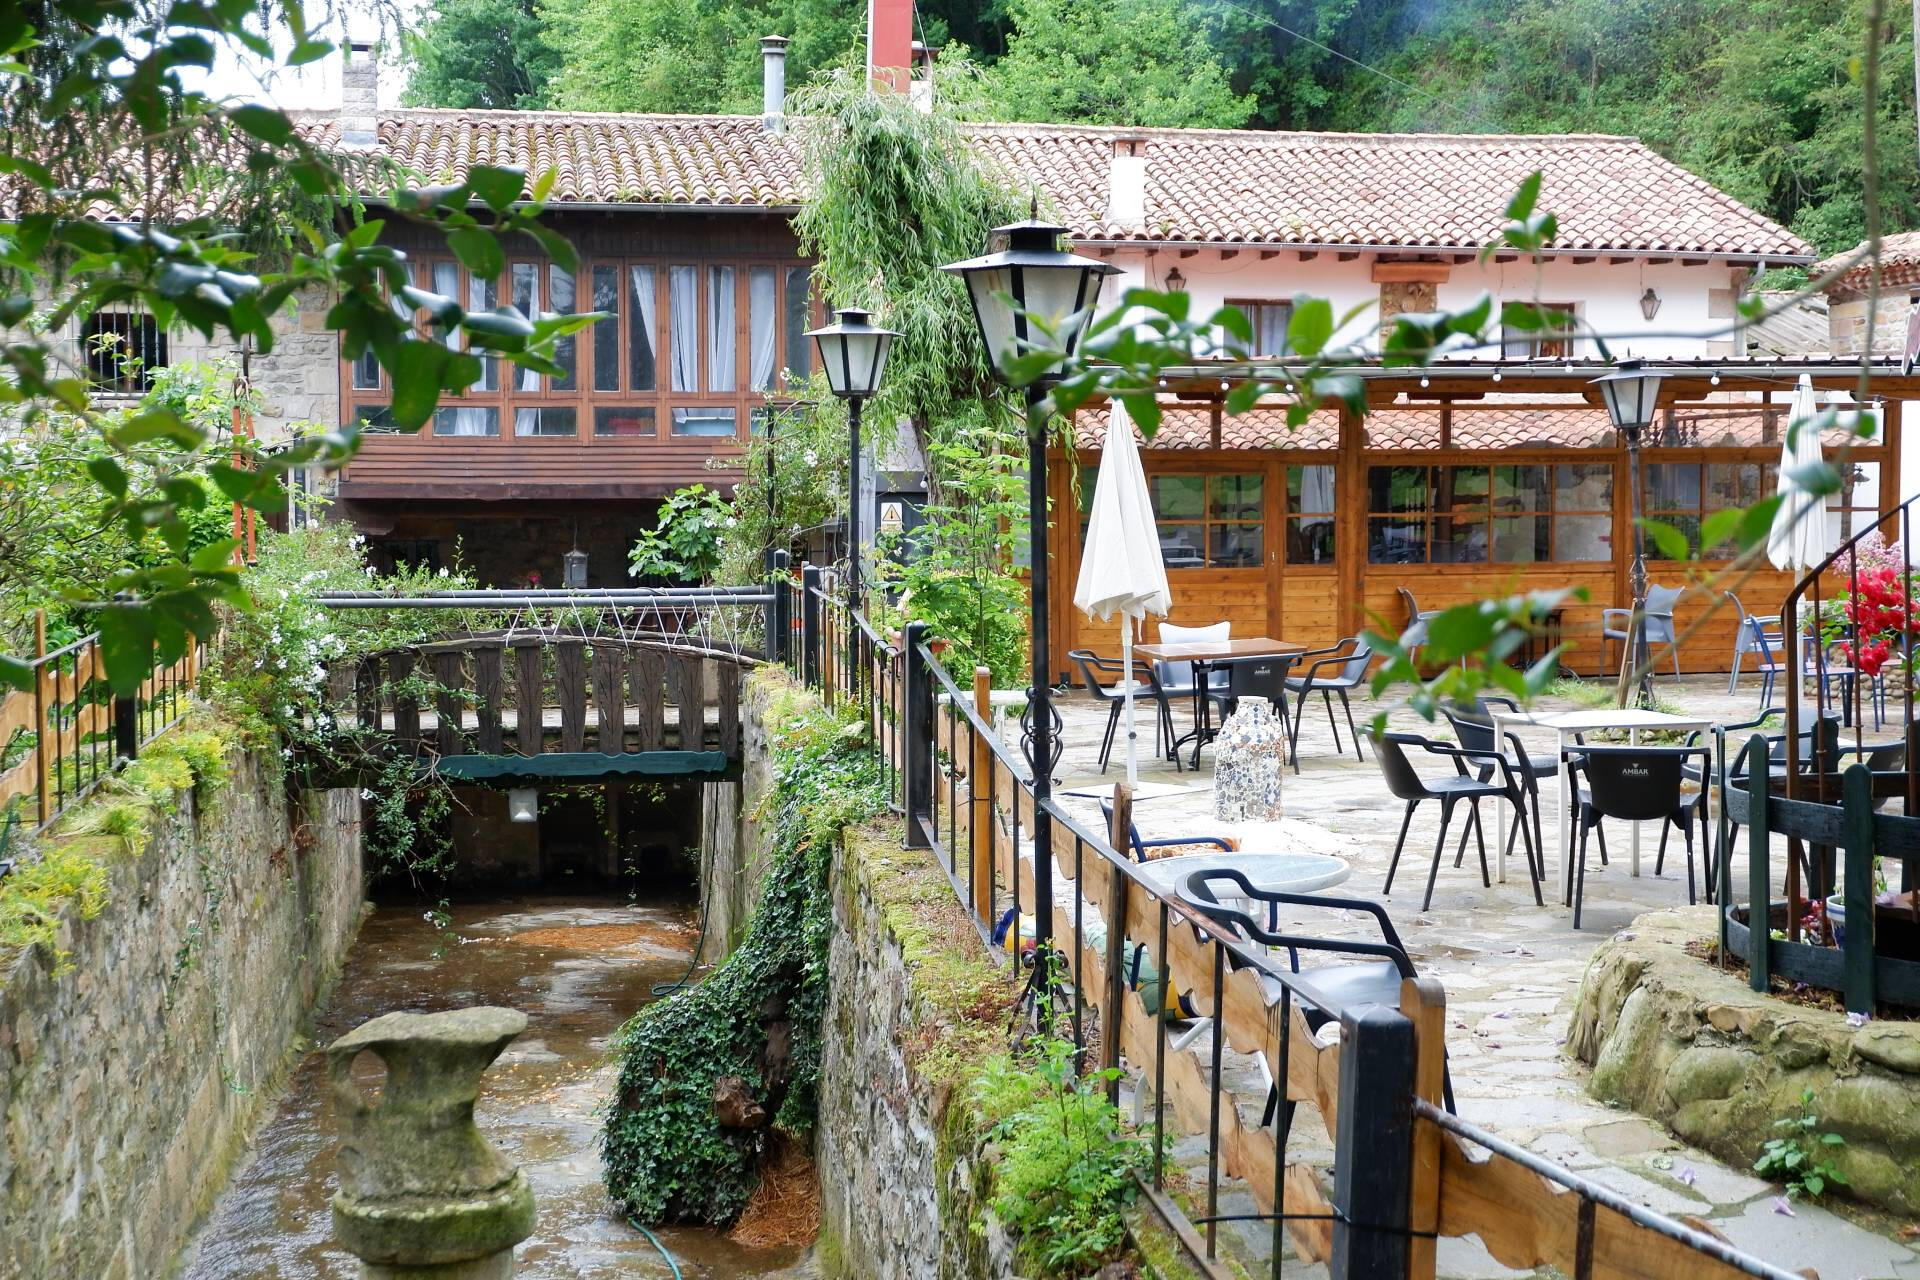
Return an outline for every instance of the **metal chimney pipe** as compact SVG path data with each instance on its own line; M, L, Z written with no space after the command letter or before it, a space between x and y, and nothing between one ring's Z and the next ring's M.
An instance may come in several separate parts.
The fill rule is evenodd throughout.
M767 131L777 135L785 132L785 93L787 37L770 35L762 38L761 45L763 56L763 124Z

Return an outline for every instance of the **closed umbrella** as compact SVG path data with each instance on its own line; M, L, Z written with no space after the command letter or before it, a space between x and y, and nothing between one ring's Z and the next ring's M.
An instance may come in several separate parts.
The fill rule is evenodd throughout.
M1820 564L1832 552L1825 500L1809 492L1794 475L1823 461L1819 431L1814 424L1820 412L1809 376L1801 374L1790 407L1788 431L1783 446L1777 490L1782 499L1768 534L1767 554L1775 568L1805 572ZM1797 616L1786 618L1785 658L1790 670L1797 670L1804 660L1799 656L1801 639Z
M1134 624L1150 613L1164 618L1172 604L1149 493L1131 422L1122 403L1117 399L1110 402L1108 431L1096 482L1073 604L1090 618L1111 619L1117 612L1121 619L1128 784L1137 784L1137 771L1132 644Z

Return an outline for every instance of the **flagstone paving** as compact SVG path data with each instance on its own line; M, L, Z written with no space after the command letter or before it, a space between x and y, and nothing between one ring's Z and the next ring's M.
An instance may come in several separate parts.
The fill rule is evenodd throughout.
M1686 901L1685 865L1674 839L1663 875L1653 875L1655 833L1649 826L1641 877L1628 874L1627 839L1615 837L1610 867L1589 866L1584 928L1576 933L1548 883L1545 906L1536 906L1517 847L1505 884L1481 885L1473 848L1458 869L1448 848L1428 911L1418 909L1438 822L1437 806L1423 806L1413 823L1392 898L1380 894L1402 813L1371 760L1357 760L1343 720L1339 755L1324 714L1310 707L1300 740L1303 773L1285 777L1285 819L1272 823L1223 824L1212 817L1209 750L1197 775L1152 758L1151 722L1142 714L1141 781L1181 784L1184 790L1138 801L1135 820L1145 838L1226 833L1244 846L1333 853L1351 861L1353 876L1334 892L1383 902L1422 974L1440 978L1448 993L1450 1066L1462 1116L1662 1213L1695 1215L1713 1223L1737 1245L1789 1270L1814 1266L1826 1280L1881 1277L1920 1278L1920 1253L1900 1238L1904 1222L1852 1205L1787 1204L1772 1185L1687 1146L1662 1127L1595 1100L1587 1091L1588 1069L1563 1050L1573 997L1589 957L1599 944L1642 913ZM1106 709L1078 693L1062 699L1067 748L1056 776L1067 789L1124 776L1121 747L1103 780L1095 762ZM1662 697L1725 722L1750 719L1756 711L1755 681L1730 698L1722 677L1691 677L1681 686L1661 681ZM1494 1261L1475 1239L1441 1241L1439 1274L1464 1280L1519 1275ZM1221 1227L1222 1249L1256 1276L1270 1272L1270 1226L1231 1222ZM1246 1123L1258 1123L1266 1085L1249 1060L1230 1054L1225 1064ZM1331 1145L1317 1116L1303 1106L1290 1143L1289 1158L1331 1162ZM1187 1169L1196 1198L1205 1196L1205 1140L1188 1138L1172 1148L1173 1161ZM1220 1213L1254 1213L1246 1188L1225 1182ZM1364 919L1330 920L1313 915L1312 933L1363 932ZM1451 738L1403 710L1390 716L1391 726ZM1097 800L1068 797L1067 802L1098 826ZM1325 1269L1288 1260L1284 1274L1312 1277ZM1354 714L1363 723L1376 709L1362 694ZM1569 709L1573 703L1548 698L1542 710ZM1734 883L1744 883L1744 858L1737 858Z

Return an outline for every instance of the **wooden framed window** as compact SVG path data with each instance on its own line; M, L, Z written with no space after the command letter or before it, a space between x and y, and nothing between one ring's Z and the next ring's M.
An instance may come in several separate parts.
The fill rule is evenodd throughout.
M1690 548L1697 544L1703 519L1717 510L1750 505L1771 493L1775 484L1770 467L1759 461L1657 461L1643 463L1646 517L1675 527L1687 537ZM1704 559L1729 559L1736 549L1729 543L1703 551ZM1666 558L1650 537L1645 548L1649 560Z
M1213 474L1185 473L1150 476L1149 485L1163 558L1167 568L1257 568L1265 563L1264 476L1263 472Z
M1611 559L1612 464L1539 462L1516 465L1374 466L1368 470L1368 560L1377 564L1522 564L1600 561Z
M1336 518L1336 468L1329 463L1286 467L1286 563L1299 565L1332 564L1335 556Z
M1574 303L1541 303L1532 303L1539 311L1565 317L1564 322L1556 327L1564 331L1556 332L1528 331L1502 327L1502 355L1511 358L1567 358L1573 354L1574 337L1571 331L1577 311Z
M1256 357L1279 357L1289 353L1288 332L1293 306L1292 301L1261 299L1229 299L1225 300L1227 304L1239 308L1248 318L1253 334L1252 355Z

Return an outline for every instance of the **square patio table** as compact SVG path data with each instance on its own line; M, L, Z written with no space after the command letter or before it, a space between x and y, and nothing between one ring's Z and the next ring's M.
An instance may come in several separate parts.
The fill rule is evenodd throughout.
M1210 667L1217 664L1262 657L1294 657L1307 652L1307 645L1265 637L1253 637L1234 640L1206 641L1136 645L1132 649L1136 658L1162 662L1188 662L1192 667L1195 705L1195 727L1193 731L1176 739L1169 753L1177 757L1181 744L1191 740L1194 744L1194 766L1197 770L1201 748L1215 736L1207 693Z
M1549 729L1556 733L1559 759L1556 833L1558 857L1556 891L1565 905L1571 881L1572 822L1570 780L1566 757L1580 748L1571 739L1580 733L1627 730L1630 745L1639 745L1642 732L1662 730L1685 731L1710 728L1715 722L1708 717L1693 717L1636 709L1593 709L1538 716L1531 713L1489 707L1498 746L1509 728ZM1510 819L1503 810L1498 857L1499 880L1506 880L1507 823ZM1641 846L1640 823L1632 823L1631 875L1640 876Z

